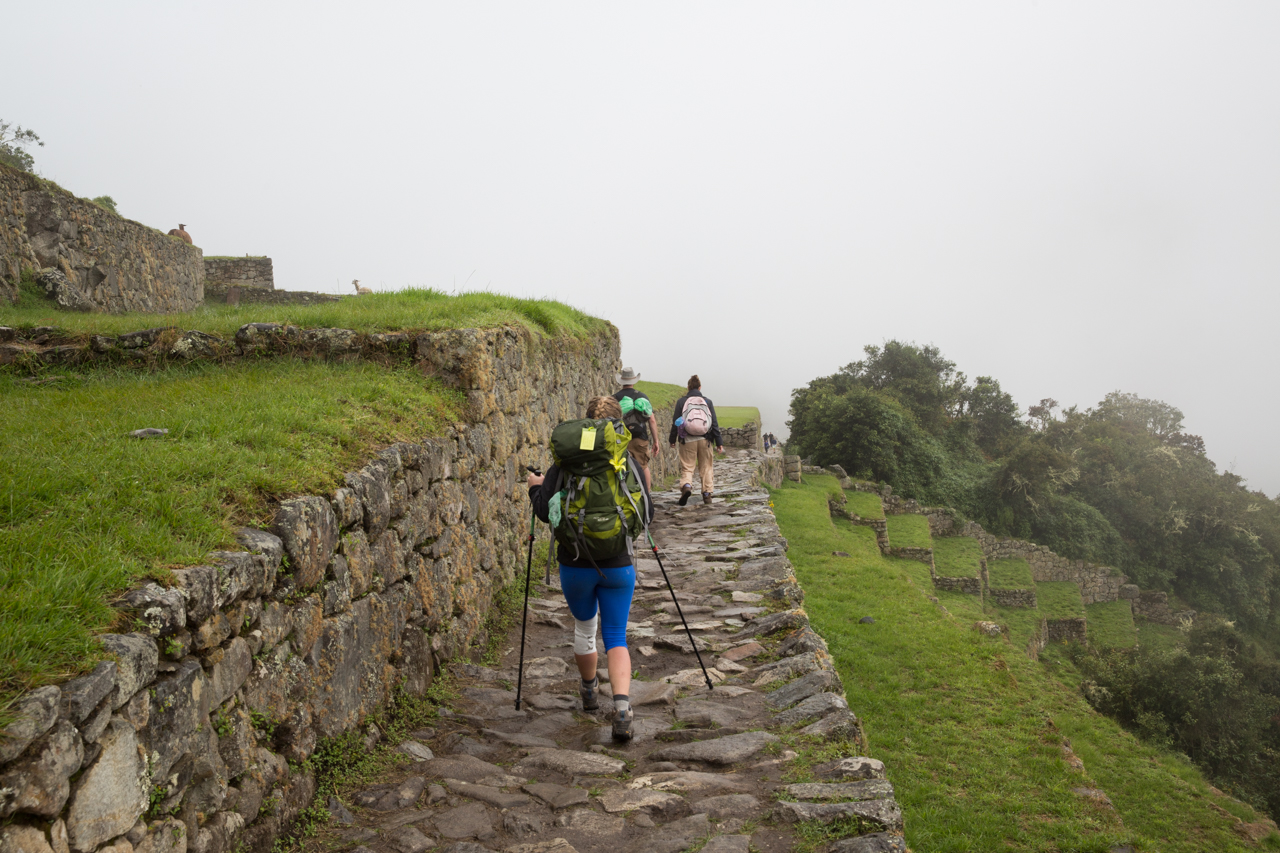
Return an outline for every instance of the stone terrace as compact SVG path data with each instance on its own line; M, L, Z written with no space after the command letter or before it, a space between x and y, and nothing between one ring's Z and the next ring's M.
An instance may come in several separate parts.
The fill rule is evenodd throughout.
M652 551L641 553L628 640L638 678L632 684L636 738L625 745L611 741L608 672L601 669L601 709L593 714L581 711L572 652L572 617L555 587L531 598L522 708L514 708L520 636L518 626L508 635L499 667L462 665L458 682L461 698L431 727L398 747L415 761L401 765L377 785L329 800L330 822L306 847L360 853L422 853L435 847L453 853L553 853L637 851L671 853L697 847L710 853L793 850L798 821L813 826L837 823L848 837L828 842L823 849L843 853L905 850L902 813L880 761L860 755L864 738L821 638L812 630L765 491L755 484L762 453L733 451L718 462L716 502L677 507L674 492L658 494L654 532L666 570L715 687L709 691ZM797 750L823 746L826 761L802 767Z

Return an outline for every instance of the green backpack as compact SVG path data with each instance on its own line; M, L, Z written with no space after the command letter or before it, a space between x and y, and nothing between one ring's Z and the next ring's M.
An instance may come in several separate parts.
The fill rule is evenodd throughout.
M551 437L551 454L561 473L549 509L550 524L562 554L577 559L587 558L592 562L611 559L623 553L634 554L633 539L644 530L647 515L644 511L645 496L638 472L625 450L632 436L621 421L581 419L563 422L554 428Z
M619 405L623 414L623 423L628 429L633 434L647 426L649 417L654 413L649 399L641 397L624 396L618 399Z

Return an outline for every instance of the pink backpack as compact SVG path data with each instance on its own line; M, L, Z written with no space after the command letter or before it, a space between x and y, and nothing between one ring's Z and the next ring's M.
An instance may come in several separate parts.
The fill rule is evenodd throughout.
M689 396L682 409L683 429L686 435L698 437L705 436L711 428L711 415L709 407L705 399L700 396Z

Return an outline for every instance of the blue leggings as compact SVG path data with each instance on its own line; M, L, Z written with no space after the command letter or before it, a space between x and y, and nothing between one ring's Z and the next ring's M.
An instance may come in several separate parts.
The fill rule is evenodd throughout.
M599 611L601 628L606 652L614 647L626 647L626 627L636 580L635 566L602 569L604 577L594 568L575 568L561 564L559 568L562 590L571 611L576 620L583 622L593 619Z

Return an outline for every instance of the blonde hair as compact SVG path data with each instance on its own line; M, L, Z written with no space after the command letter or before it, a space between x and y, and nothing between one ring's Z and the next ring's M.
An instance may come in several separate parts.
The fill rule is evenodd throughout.
M618 401L611 396L598 396L590 399L586 412L586 417L597 419L602 418L619 419L623 416Z

